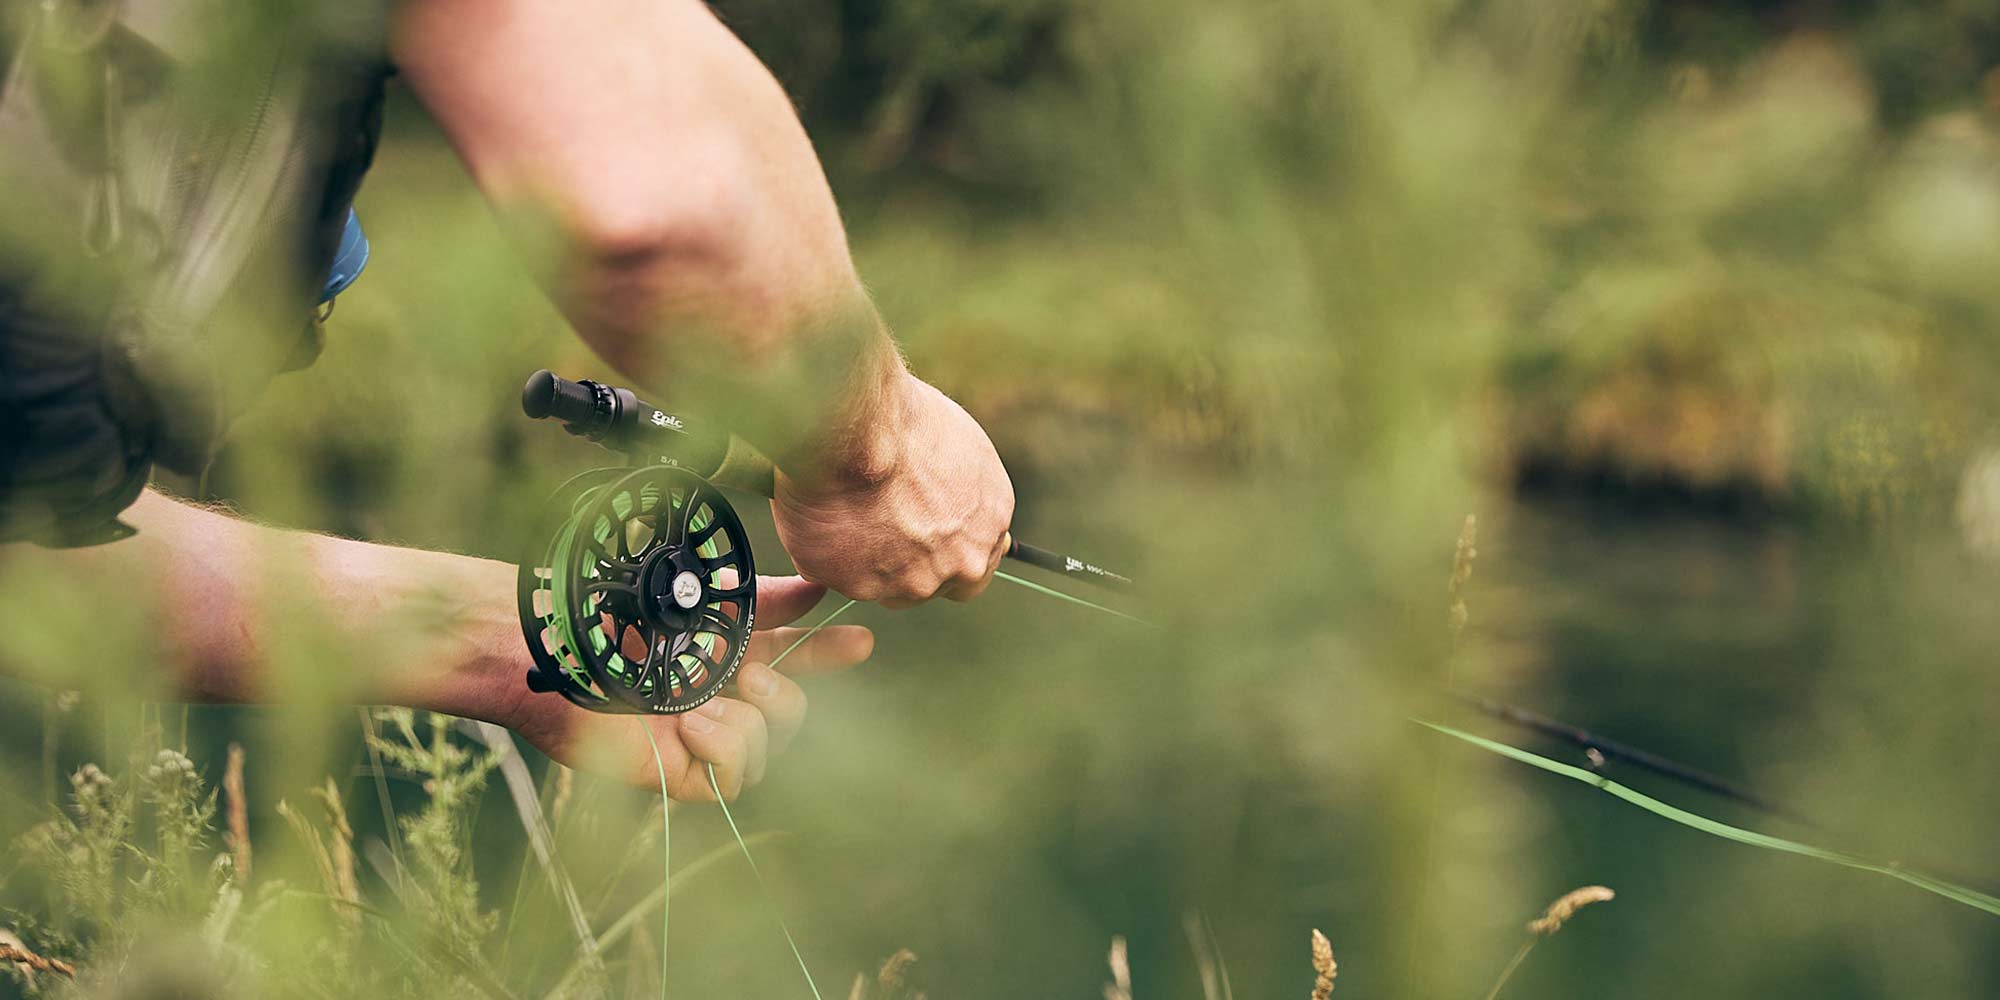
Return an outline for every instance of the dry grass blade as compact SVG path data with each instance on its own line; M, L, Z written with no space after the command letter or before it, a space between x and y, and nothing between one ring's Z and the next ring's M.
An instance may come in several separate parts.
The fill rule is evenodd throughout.
M325 786L311 790L326 811L332 842L331 848L318 828L285 801L278 802L277 809L305 847L319 873L326 895L337 902L347 904L336 911L340 919L350 927L359 927L361 898L354 870L353 834L332 779L328 778Z
M224 839L230 854L237 884L247 884L250 877L252 856L247 817L248 811L244 779L245 753L240 744L232 742L228 747L222 791L226 809L227 829Z
M666 884L655 889L611 923L598 937L599 949L607 950L615 946L657 907L665 905L672 892L721 862L737 855L737 845L721 845L673 874ZM571 985L586 972L587 962L579 956L545 995L552 1000L566 996ZM781 839L783 835L772 831L750 835L746 843L758 845Z
M1219 944L1214 939L1213 931L1205 917L1198 910L1190 909L1184 915L1183 924L1202 982L1205 1000L1234 1000L1226 966L1221 957Z
M1312 962L1316 977L1310 1000L1328 1000L1334 988L1337 971L1337 965L1330 942L1322 932L1316 928L1311 931Z
M0 943L0 962L8 962L21 965L38 972L52 972L74 980L76 972L75 967L67 962L42 956L22 947L10 944Z
M498 766L533 854L549 883L550 889L563 906L586 960L594 966L599 966L599 943L591 929L578 894L555 852L553 831L544 817L532 778L509 732L494 724L467 720L460 725L481 741L498 759ZM559 803L567 795L559 792ZM567 774L567 769L558 768L560 773Z
M338 787L332 777L327 777L322 786L311 791L325 811L332 840L330 847L330 862L335 894L344 899L358 902L361 898L356 872L356 856L353 848L354 832L349 822Z
M554 792L550 812L550 822L553 827L561 829L574 794L575 774L572 770L559 764L551 764L554 773Z
M323 838L315 827L286 801L280 800L276 807L278 813L293 830L311 858L321 877L322 886L332 898L345 902L352 902L337 892L331 859Z
M1612 900L1616 896L1612 889L1599 885L1591 885L1572 890L1552 903L1541 917L1529 923L1526 928L1530 933L1541 936L1554 935L1581 908L1593 904Z
M1127 941L1121 936L1113 936L1107 958L1113 980L1103 988L1104 1000L1133 1000L1127 951Z

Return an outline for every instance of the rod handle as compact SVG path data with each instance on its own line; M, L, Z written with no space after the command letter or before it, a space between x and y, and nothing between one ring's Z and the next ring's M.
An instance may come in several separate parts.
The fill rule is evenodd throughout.
M568 432L630 456L638 463L665 461L686 468L720 485L770 498L775 490L773 462L748 443L729 434L700 431L686 419L637 397L631 390L588 380L573 381L542 369L529 377L520 396L523 412L531 418L560 420Z

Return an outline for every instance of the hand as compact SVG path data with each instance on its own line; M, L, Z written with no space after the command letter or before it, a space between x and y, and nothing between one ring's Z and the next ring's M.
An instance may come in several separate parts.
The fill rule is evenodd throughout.
M503 722L558 763L607 775L644 788L659 788L662 763L668 795L678 801L714 801L706 766L712 764L723 796L731 800L763 777L768 757L782 751L799 729L808 701L794 678L838 672L863 662L872 651L873 633L860 626L829 626L788 655L776 670L766 665L805 632L804 628L780 628L813 608L826 589L797 577L759 577L757 628L733 683L733 697L719 695L699 708L677 715L611 715L585 710L554 694L526 694ZM657 763L641 724L650 729L661 759Z
M772 509L778 535L802 576L857 600L878 601L889 607L907 607L938 596L967 601L985 590L1005 553L1015 499L1009 477L986 433L963 408L935 388L904 372L854 432L853 450L807 482L778 471Z

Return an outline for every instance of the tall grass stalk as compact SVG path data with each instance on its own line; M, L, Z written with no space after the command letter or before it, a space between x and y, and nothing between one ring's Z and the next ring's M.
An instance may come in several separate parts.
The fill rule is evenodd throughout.
M573 883L555 851L553 834L541 810L539 798L532 779L510 733L504 728L488 723L468 720L461 724L482 742L498 760L498 767L535 860L548 880L551 891L564 910L583 955L588 962L602 965L599 944L592 931Z
M725 844L711 850L677 872L666 883L635 903L606 927L598 936L599 948L607 951L619 944L657 907L665 905L674 891L705 871L738 852L735 844ZM568 991L588 970L588 965L580 956L559 978L547 994L549 1000L560 1000L568 995ZM774 832L750 835L748 843L762 844L776 841L784 835Z
M1485 999L1496 1000L1505 986L1539 941L1558 932L1576 912L1586 906L1611 900L1616 896L1609 888L1592 885L1572 890L1550 904L1542 916L1530 922L1526 928L1529 935L1501 970Z
M1202 983L1205 1000L1233 1000L1233 993L1226 966L1222 958L1219 942L1215 940L1212 926L1199 910L1191 909L1184 914L1183 925Z

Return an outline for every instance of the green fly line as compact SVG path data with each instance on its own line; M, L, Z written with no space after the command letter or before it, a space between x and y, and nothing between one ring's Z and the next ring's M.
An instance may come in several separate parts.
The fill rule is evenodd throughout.
M1889 876L1937 895L1996 916L2000 916L2000 899L1973 889L1887 863L1877 862L1847 853L1806 844L1730 825L1657 800L1595 773L1515 747L1418 718L1417 724L1501 756L1593 786L1658 816L1715 837L1771 851L1797 855L1844 867Z
M730 831L766 903L772 913L814 1000L823 1000L809 967L763 876L747 843L725 801L713 765L705 762L707 778ZM1139 624L1151 624L1133 616L1004 572L996 572L996 577L1038 593ZM769 663L773 669L816 634L858 603L851 598L804 632ZM636 720L653 746L663 802L668 794L664 763L650 728L642 717ZM666 993L666 952L669 900L662 899L662 996ZM671 878L670 853L663 847L662 857L665 877ZM663 844L667 839L663 820Z
M634 717L648 741L655 759L661 794L662 824L662 861L664 877L671 883L670 813L671 807L662 755L651 728L642 717ZM667 995L667 967L666 952L669 939L669 917L671 908L667 897L663 894L661 904L661 954L662 958L661 975L661 992L663 1000Z
M1151 625L1151 623L1131 615L1002 571L995 571L995 577L1039 593L1048 596L1142 625Z
M707 777L732 835L781 931L815 1000L822 1000L815 981L790 929L779 910L758 866L725 801L712 763L705 763ZM635 719L651 744L655 758L663 805L663 870L667 879L671 880L670 852L666 846L667 837L664 817L667 813L668 789L662 757L651 729L643 717ZM768 664L772 669L814 635L858 602L851 599L808 629ZM668 938L670 899L662 898L662 996L666 996L666 949Z
M722 793L712 764L706 764L707 775L716 800L767 905L771 910L803 976L815 1000L821 1000L821 995L791 931L783 917L740 830L735 822ZM814 635L857 604L855 600L849 599L809 629L771 661L769 666L773 669Z

